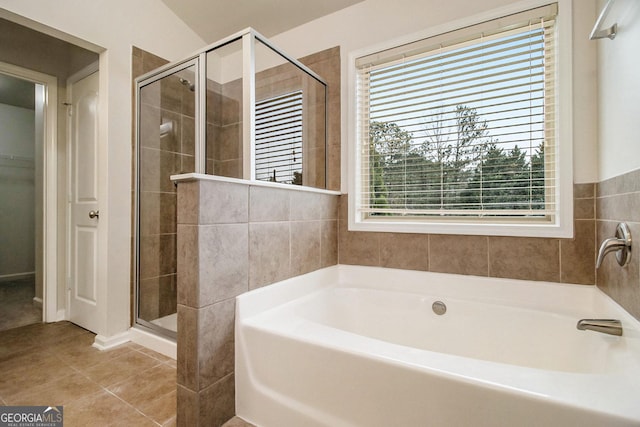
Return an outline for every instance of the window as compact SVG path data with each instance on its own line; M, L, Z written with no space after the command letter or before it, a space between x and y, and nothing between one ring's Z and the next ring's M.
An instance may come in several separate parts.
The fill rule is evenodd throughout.
M303 100L302 91L298 91L257 102L255 111L256 135L255 155L256 179L259 180L302 185L302 148Z
M565 209L572 210L561 198L571 197L571 173L568 184L562 180L567 171L560 172L560 158L570 151L571 139L559 141L558 92L557 4L553 4L373 53L355 57L357 118L357 139L355 187L351 197L352 229L418 231L466 234L561 235L560 224L569 228ZM419 225L430 224L428 231ZM570 146L563 152L561 144Z

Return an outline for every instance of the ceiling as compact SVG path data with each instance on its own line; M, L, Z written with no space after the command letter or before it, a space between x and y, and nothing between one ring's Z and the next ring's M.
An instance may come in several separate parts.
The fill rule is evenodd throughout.
M268 38L357 3L364 0L162 0L167 6L207 43L212 43L250 26Z

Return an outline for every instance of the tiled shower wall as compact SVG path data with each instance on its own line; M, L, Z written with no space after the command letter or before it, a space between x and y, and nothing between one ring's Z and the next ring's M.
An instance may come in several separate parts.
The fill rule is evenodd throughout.
M168 177L182 170L183 162L187 166L193 163L193 153L182 156L183 146L188 147L188 143L182 144L182 126L193 126L193 112L182 109L181 88L177 86L171 91L163 90L165 96L160 97L160 83L140 100L142 104L142 134L146 136L141 142L141 180L140 197L141 209L145 218L141 221L140 260L140 297L139 316L146 320L152 320L175 312L177 286L175 253L176 235L176 189ZM165 60L133 46L132 54L133 74L134 78L165 64ZM163 120L173 120L175 124L175 132L160 139L159 127ZM135 137L133 147L135 151Z
M327 122L326 135L327 142L326 153L326 163L327 167L326 176L326 189L339 191L341 187L341 85L340 62L340 47L333 47L299 59L304 64L324 79L327 85L326 124Z
M189 182L181 182L178 187L178 344L177 374L178 388L178 426L219 426L235 414L234 369L234 339L235 297L249 290L337 263L338 196L292 189L273 188L253 185L246 181L234 183L211 180L200 180Z
M624 267L618 266L613 253L607 255L600 269L597 270L597 285L606 293L636 318L640 320L640 250L638 243L640 236L640 169L600 182L597 186L596 210L597 226L597 239L598 245L607 238L614 236L616 227L619 222L626 222L629 226L633 241L632 258L630 264Z
M207 131L206 135L207 151L207 173L225 177L242 178L243 173L242 146L242 80L237 80L223 84L207 79Z

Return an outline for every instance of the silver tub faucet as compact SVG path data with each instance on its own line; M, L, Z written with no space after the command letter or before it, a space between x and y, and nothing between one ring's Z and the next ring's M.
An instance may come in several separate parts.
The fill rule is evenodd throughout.
M607 334L611 335L622 336L623 330L620 320L614 319L580 319L577 324L577 330L590 330Z

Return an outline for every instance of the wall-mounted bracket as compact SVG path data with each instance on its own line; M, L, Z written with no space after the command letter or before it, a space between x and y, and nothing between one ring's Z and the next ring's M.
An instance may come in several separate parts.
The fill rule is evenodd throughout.
M615 23L611 26L607 28L602 29L600 28L607 15L609 12L614 0L608 0L601 12L591 32L590 36L590 40L602 39L603 38L608 38L612 40L616 37L617 31L617 23Z

